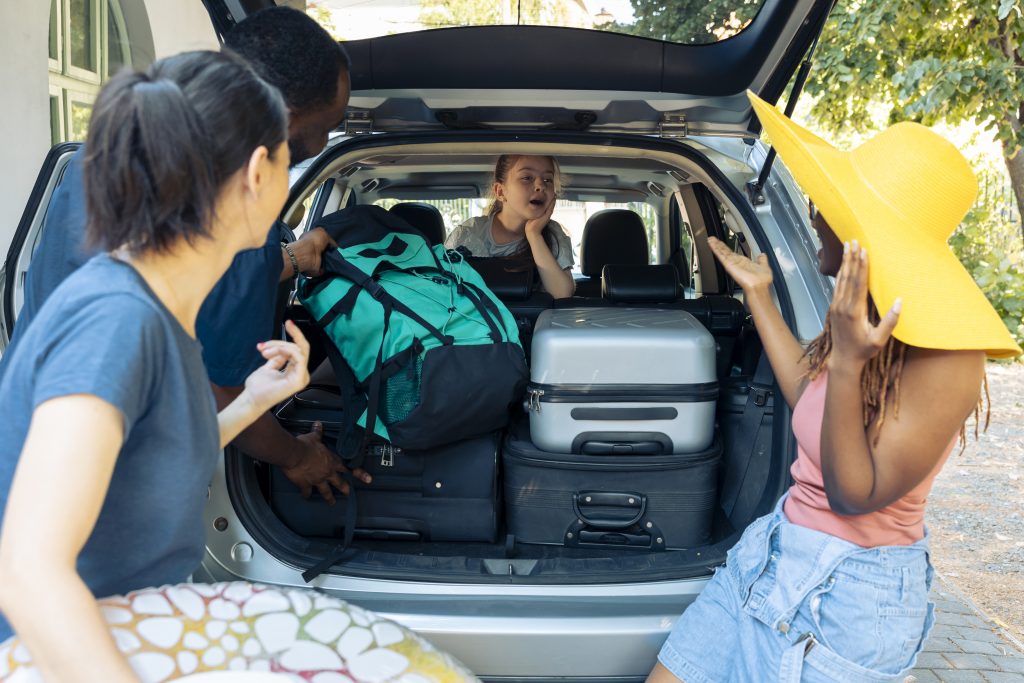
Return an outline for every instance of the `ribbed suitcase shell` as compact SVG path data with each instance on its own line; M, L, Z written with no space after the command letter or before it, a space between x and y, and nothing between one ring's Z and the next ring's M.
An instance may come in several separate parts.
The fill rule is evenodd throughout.
M549 453L538 449L521 430L507 439L503 448L504 488L507 527L517 542L575 547L626 547L642 550L693 548L709 543L717 497L721 443L715 438L708 449L697 453L648 456L599 456Z
M555 453L684 453L701 451L712 443L717 389L714 337L690 314L680 310L616 308L581 308L546 311L539 317L532 342L531 383L528 392L531 439L541 449Z

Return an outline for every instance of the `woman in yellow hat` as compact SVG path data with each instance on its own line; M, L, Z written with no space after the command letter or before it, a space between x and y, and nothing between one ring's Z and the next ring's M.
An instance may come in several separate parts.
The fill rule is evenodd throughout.
M928 597L932 579L924 517L926 498L934 479L965 431L965 420L980 413L985 357L1012 357L1022 353L992 307L948 247L947 239L974 201L978 184L966 160L951 144L924 127L910 123L898 124L850 152L838 151L750 93L751 101L775 148L811 200L812 223L821 238L820 270L838 277L824 330L805 350L792 334L771 299L772 272L765 254L751 261L710 237L711 249L743 291L783 397L792 409L798 456L791 469L794 484L770 514L755 521L728 555L727 562L677 623L662 650L649 682L719 683L726 681L836 682L904 681L934 620Z

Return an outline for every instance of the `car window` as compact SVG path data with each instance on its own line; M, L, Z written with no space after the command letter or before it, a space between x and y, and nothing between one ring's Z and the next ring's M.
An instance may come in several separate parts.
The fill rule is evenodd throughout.
M558 201L552 218L564 228L570 237L575 262L574 271L580 271L580 247L586 223L589 217L600 211L607 209L626 209L637 213L642 219L647 233L649 248L649 263L657 263L658 245L657 215L654 206L641 202L619 203L610 203L591 201L572 201L563 199ZM388 209L407 200L436 206L444 219L446 234L450 234L453 230L468 219L485 214L490 203L489 199L481 198L400 200L388 198L375 201L375 205Z
M635 35L678 43L705 44L725 40L743 31L756 16L764 0L736 0L690 7L701 3L669 5L650 1L608 0L587 3L568 0L519 0L515 2L487 0L322 0L314 6L312 2L309 13L339 40L354 40L429 29L469 26L505 25L538 25L600 30Z

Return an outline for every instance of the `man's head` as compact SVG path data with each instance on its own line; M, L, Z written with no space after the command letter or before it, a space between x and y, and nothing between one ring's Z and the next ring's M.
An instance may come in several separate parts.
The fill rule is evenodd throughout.
M292 165L318 154L326 145L329 131L342 124L349 97L349 59L345 49L311 18L299 11L285 7L274 7L257 12L236 26L226 37L225 46L245 58L264 79L281 91L289 109L289 144Z

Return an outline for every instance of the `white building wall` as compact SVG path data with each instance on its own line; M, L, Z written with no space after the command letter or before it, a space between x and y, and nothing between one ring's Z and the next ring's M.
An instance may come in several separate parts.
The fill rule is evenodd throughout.
M1 0L0 5L0 131L4 138L0 146L0 260L5 258L43 159L50 146L48 50L50 0ZM142 49L141 54L154 54L156 58L191 49L218 49L218 41L201 0L121 0L125 13L148 21L154 50ZM136 37L129 25L130 37Z
M45 154L50 146L48 63L49 3L45 0L4 0L0 6L0 133L3 137L0 149L0 258L4 258Z

